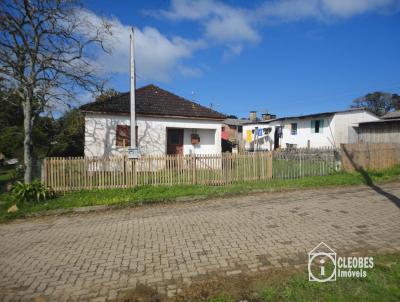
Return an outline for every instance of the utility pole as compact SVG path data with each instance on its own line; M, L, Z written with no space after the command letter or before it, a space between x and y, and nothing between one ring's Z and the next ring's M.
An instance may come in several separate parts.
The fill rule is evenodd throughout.
M139 152L136 143L136 125L135 90L136 86L135 75L135 60L134 37L134 29L132 26L130 37L130 126L130 147L128 150L128 157L132 159L139 157Z

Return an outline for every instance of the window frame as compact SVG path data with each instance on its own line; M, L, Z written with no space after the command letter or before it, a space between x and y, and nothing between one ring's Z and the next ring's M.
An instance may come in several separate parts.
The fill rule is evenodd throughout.
M315 120L311 120L311 133L319 134L323 133L324 121L324 119L317 119Z
M131 145L131 141L130 125L126 125L120 124L116 126L115 141L115 146L117 147L124 148L122 147L130 147ZM123 139L125 138L119 138L121 132L120 128L125 128L127 132L126 141L126 142L125 146L123 144ZM138 146L138 126L136 126L136 146Z
M298 125L297 121L296 123L291 123L291 135L297 135ZM293 125L295 125L295 129L294 130Z

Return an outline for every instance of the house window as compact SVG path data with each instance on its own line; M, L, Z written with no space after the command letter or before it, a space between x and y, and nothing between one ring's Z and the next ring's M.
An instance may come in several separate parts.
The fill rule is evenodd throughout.
M116 146L119 147L129 147L130 145L130 126L126 125L117 125L116 134ZM138 145L138 126L136 126L136 145Z
M291 123L291 135L297 135L297 123Z
M323 120L312 120L311 123L311 132L314 133L322 133L323 127Z
M223 133L225 131L225 127L223 125L222 129Z
M242 126L238 126L238 132L242 133L243 129L242 130Z
M175 129L171 128L173 129L167 129L169 130L168 132L169 140L169 144L174 145L182 145L183 143L183 133L182 129Z

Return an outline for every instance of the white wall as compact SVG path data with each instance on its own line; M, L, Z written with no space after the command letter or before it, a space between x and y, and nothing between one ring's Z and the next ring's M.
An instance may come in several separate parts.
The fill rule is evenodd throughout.
M166 154L167 143L166 138L167 128L184 128L184 155L195 154L221 154L221 121L206 120L184 119L157 117L151 117L137 116L138 136L138 142L141 153L147 155L161 155ZM117 125L130 125L130 117L127 115L110 115L86 113L85 118L85 156L106 156L122 154L124 152L123 148L116 147L116 129ZM200 139L200 144L192 146L190 134L193 132L199 133Z
M262 128L272 127L272 130L269 137L274 141L274 133L277 126L283 126L282 138L280 138L280 144L281 148L286 148L286 144L295 144L299 148L308 147L308 140L311 147L317 147L332 146L333 142L333 136L330 129L332 117L325 117L318 118L294 119L275 121L273 121L267 124L263 123L264 124L244 125L243 128L243 139L246 140L246 134L247 130L253 130L255 127ZM319 133L312 133L311 128L311 120L322 120L324 121ZM265 136L263 136L259 139L258 150L270 150L270 143L265 141ZM297 134L292 136L291 132L291 123L297 123ZM246 142L245 146L246 150L252 149L252 145ZM272 149L274 148L272 143Z
M302 119L293 119L285 121L283 132L283 136L281 145L284 149L286 147L286 143L291 144L296 144L298 148L303 148L308 147L308 141L311 148L324 147L330 146L331 147L334 145L332 124L332 116L327 116L323 117ZM323 120L323 127L320 127L319 133L312 133L311 122L314 120ZM291 123L297 123L297 135L291 135Z
M344 112L335 114L333 121L333 126L335 130L334 133L335 133L334 137L336 146L340 148L340 144L345 143L357 143L357 134L355 129L358 125L358 123L363 122L380 120L377 116L367 111L350 111L348 112Z
M247 125L243 125L243 138L246 142L246 134L247 130L252 130L256 127L261 128L272 127L270 138L274 141L274 132L276 126L283 126L283 135L280 141L281 148L285 148L287 143L290 144L296 144L298 148L308 147L308 140L310 143L310 147L330 147L334 146L339 147L341 143L347 143L351 142L352 133L359 122L378 120L379 118L365 110L358 111L350 111L338 113L327 116L312 118L298 118L281 120L277 121L272 121L268 123L263 123ZM313 133L311 129L311 120L324 120L320 133ZM265 136L263 136L259 139L258 150L270 150L270 144L265 142ZM297 135L291 135L291 123L297 123ZM252 150L254 143L250 143L245 142L245 150Z

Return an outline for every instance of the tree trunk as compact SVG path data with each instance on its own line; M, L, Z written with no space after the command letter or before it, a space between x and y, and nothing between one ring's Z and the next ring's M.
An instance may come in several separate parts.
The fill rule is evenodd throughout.
M27 97L23 103L24 119L24 167L25 165L24 182L27 183L31 183L32 179L32 98Z

